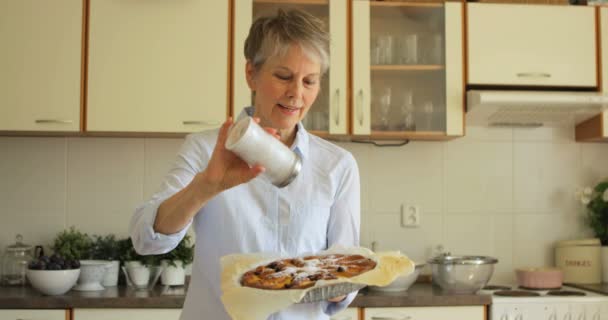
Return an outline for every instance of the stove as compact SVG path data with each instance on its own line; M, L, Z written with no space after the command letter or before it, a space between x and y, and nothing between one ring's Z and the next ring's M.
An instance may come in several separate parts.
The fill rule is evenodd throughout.
M478 293L492 295L492 304L490 308L490 320L608 320L608 296L566 286L547 290L540 290L518 287L514 285L488 285Z

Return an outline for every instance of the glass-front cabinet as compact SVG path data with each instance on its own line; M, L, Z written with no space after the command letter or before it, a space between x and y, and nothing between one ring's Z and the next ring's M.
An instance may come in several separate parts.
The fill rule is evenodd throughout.
M357 136L368 136L374 139L409 139L432 140L448 139L463 135L464 98L463 77L463 39L462 4L458 2L422 2L353 0L352 44L353 74L352 101L352 135Z
M330 68L321 81L321 89L318 97L303 122L304 126L313 133L321 136L334 135L344 135L348 133L347 105L347 65L348 61L347 46L347 14L348 0L234 0L234 39L233 52L234 56L233 73L233 115L238 116L242 109L251 104L251 94L246 82L245 71L244 42L247 36L251 23L258 17L275 14L279 8L287 10L295 8L305 11L323 20L331 35L330 52Z
M233 115L238 115L244 107L251 104L251 95L245 79L245 59L243 53L244 42L252 22L257 17L276 13L278 8L296 8L304 10L325 21L331 35L330 56L330 68L323 80L320 94L303 122L306 128L313 133L324 137L348 135L355 139L395 139L434 140L448 139L464 135L464 97L463 8L461 2L433 2L417 0L405 1L341 0L234 0L233 87Z

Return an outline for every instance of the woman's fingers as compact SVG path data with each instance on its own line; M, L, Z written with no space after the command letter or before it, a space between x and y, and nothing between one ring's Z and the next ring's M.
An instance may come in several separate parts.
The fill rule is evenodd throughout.
M233 123L232 117L229 117L222 125L220 128L218 137L216 147L220 146L218 147L224 148L226 140L227 140L229 131Z
M278 131L276 129L267 127L265 128L264 129L264 130L276 138L280 140L280 136L278 135Z

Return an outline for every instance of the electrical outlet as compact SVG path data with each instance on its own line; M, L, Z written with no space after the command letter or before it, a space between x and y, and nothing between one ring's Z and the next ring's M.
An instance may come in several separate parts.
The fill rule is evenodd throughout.
M401 209L401 226L409 228L416 228L420 226L421 210L420 206L412 205L408 205L402 204Z

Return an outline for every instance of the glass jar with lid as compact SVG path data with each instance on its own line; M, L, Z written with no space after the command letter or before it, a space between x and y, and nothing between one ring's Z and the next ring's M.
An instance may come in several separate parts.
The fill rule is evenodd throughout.
M33 260L32 246L23 243L23 238L19 233L16 237L16 243L8 246L5 251L2 261L2 272L0 282L3 285L7 285L11 286L18 285L24 285L26 282L26 272L29 262Z

